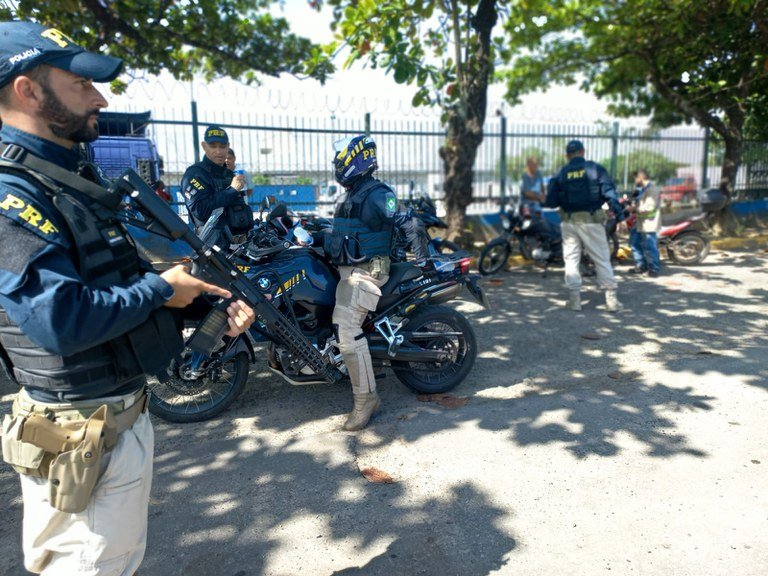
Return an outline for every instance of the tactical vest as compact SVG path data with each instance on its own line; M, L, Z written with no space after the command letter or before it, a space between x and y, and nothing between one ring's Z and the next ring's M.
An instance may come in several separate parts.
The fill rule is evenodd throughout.
M123 335L72 355L64 357L47 351L28 338L0 307L0 343L4 353L0 354L15 380L42 399L74 400L104 397L142 384L144 374L155 374L167 367L173 357L181 351L183 344L172 313L167 307L155 310L145 322ZM20 176L44 190L65 221L75 245L78 270L88 287L99 288L134 281L139 277L139 261L136 249L113 212L86 197L78 197L66 191L47 178L21 165L3 162L0 171Z
M241 234L246 232L253 227L253 211L243 198L242 202L224 208L224 219L233 234ZM207 172L213 180L215 191L219 191L224 190L229 187L234 176L234 172L228 169L221 170L219 174L215 174L212 166L204 162L200 162L199 167ZM198 232L205 224L205 222L198 222L196 218L190 212Z
M597 168L594 162L585 162L584 164L573 166L569 165L563 168L558 175L558 204L565 212L571 213L584 211L593 212L601 208L603 202L600 196Z
M379 188L390 189L387 185L375 179L370 179L363 183L359 189L349 192L345 201L340 204L334 215L332 235L329 240L330 244L329 254L335 264L349 266L367 262L377 256L390 256L393 232L393 224L383 219L366 222L362 221L362 212L364 203L373 191Z

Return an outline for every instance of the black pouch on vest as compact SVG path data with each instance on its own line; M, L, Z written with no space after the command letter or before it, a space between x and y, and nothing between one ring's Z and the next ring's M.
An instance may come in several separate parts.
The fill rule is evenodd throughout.
M130 331L126 335L133 350L134 356L144 374L157 375L166 369L172 359L181 353L184 347L184 343L179 331L175 318L170 309L160 308L153 313L147 321Z
M251 208L244 204L237 204L226 208L226 218L227 224L233 234L242 234L253 228L253 214Z

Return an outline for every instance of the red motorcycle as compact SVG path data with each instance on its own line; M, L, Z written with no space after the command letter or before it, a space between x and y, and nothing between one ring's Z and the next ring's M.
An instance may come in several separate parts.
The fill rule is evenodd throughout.
M709 240L700 230L706 226L707 213L703 213L694 217L687 218L671 226L663 226L657 235L660 252L663 248L671 261L682 265L693 265L701 263L709 253L710 247ZM625 220L627 227L631 228L635 225L636 213L631 213Z

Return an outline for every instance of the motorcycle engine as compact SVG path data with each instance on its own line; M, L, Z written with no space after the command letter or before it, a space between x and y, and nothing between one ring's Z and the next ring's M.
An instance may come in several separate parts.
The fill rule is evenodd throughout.
M533 259L539 261L543 261L548 260L551 254L551 250L546 250L541 247L537 247L532 251L532 255Z

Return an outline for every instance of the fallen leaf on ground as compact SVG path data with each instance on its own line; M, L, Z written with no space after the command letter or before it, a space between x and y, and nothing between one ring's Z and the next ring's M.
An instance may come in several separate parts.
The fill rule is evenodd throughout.
M488 284L491 285L495 286L503 284L503 280L493 278L495 279L492 279L488 280Z
M394 480L390 474L374 467L368 467L360 470L361 474L370 482L374 483L378 483L389 484L394 483Z
M422 394L417 396L417 400L421 402L430 402L437 403L445 408L451 409L455 409L466 405L469 401L469 397L459 397L449 394Z
M600 335L595 333L586 333L581 335L582 340L583 339L590 340L599 340L603 338L604 337Z

